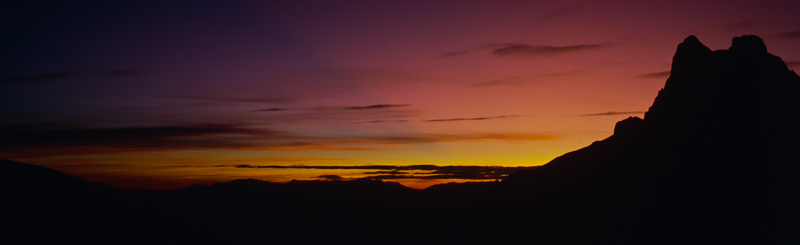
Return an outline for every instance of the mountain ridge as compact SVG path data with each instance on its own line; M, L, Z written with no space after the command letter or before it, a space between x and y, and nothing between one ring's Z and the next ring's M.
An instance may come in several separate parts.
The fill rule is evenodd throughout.
M60 199L47 199L48 203L38 203L41 199L16 200L33 207L20 206L16 218L29 226L57 234L56 241L85 239L118 243L208 243L238 241L258 241L267 237L281 243L485 244L490 243L522 243L565 244L607 242L628 244L787 243L797 240L790 224L799 218L795 197L800 185L794 153L798 145L800 120L790 115L800 104L792 97L800 88L800 77L778 57L768 53L762 39L752 34L734 38L730 49L713 51L691 35L677 46L670 76L643 118L630 117L616 123L613 134L588 146L565 154L538 168L518 171L497 183L482 183L438 185L424 190L412 190L396 183L364 179L356 181L297 181L281 184L255 180L241 180L211 185L197 185L166 192L112 190L106 192L71 178L61 182L92 193L112 194L78 196L79 202L64 202ZM52 172L32 167L27 175L51 176ZM62 192L58 184L48 184L41 188ZM3 171L9 179L25 176L8 171ZM43 208L45 215L29 221ZM37 232L22 228L22 235ZM15 183L6 182L7 189Z

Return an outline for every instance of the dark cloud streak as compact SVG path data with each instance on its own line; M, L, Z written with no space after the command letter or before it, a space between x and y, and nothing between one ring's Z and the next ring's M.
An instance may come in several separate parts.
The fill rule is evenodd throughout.
M541 45L531 45L523 43L491 43L489 44L483 45L461 50L444 53L439 57L447 58L469 54L475 51L486 50L491 50L491 54L499 57L516 56L534 57L535 56L551 56L603 48L610 46L606 44L583 44L563 46Z
M800 38L800 30L796 31L788 32L786 32L773 35L772 37L775 38L789 39Z
M661 71L663 72L658 72L643 74L635 76L638 78L653 79L657 79L666 78L670 76L671 72L669 71Z
M525 169L532 169L537 167L513 167L491 166L455 166L419 165L376 165L354 166L335 166L313 165L248 165L219 165L214 167L231 167L247 169L307 169L330 170L379 170L360 173L368 175L366 178L375 179L471 179L475 180L500 179L505 177L517 171ZM315 178L330 179L344 179L339 175L320 175Z
M558 55L582 51L592 50L606 47L606 45L596 44L587 44L563 46L558 46L542 45L534 46L526 44L512 44L492 50L493 55L502 57L509 56L547 56Z
M344 107L341 109L348 110L366 110L383 109L401 107L405 107L410 105L407 104L375 104L377 105L362 106L358 106Z
M499 119L517 117L521 117L518 115L505 115L503 116L484 117L464 118L455 118L437 119L425 120L422 122L445 122L464 121L477 121L495 119Z
M270 112L281 111L285 111L288 109L278 108L269 108L267 109L260 109L250 111L252 112Z
M23 125L17 125L10 127L4 127L0 132L4 136L0 140L0 146L9 148L40 147L91 147L114 148L143 149L174 148L205 148L228 147L242 147L254 144L244 139L256 137L269 139L291 137L287 133L266 129L247 128L243 125L227 124L204 124L202 125L181 125L134 127L102 128L59 127L45 128L27 127Z
M373 121L356 122L353 124L364 124L381 123L401 123L410 122L407 120L371 120Z
M611 111L607 112L599 113L587 114L583 114L579 116L607 116L620 115L637 114L641 114L646 112L644 111L632 111L622 112Z

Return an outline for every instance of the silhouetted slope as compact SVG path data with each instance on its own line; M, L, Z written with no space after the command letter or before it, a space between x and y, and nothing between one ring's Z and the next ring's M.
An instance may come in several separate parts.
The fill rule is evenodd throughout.
M55 170L40 166L5 160L0 159L0 184L6 194L46 197L49 195L56 195L64 197L71 196L76 196L98 192L106 192L115 190L116 188L84 180Z
M798 117L791 115L800 105L793 97L800 87L800 77L788 69L781 59L766 52L766 47L758 36L746 36L735 38L729 50L712 51L691 35L679 45L673 60L671 75L643 119L630 118L618 123L611 137L557 158L541 168L514 174L505 179L498 190L497 197L507 201L498 205L517 205L551 210L544 219L551 219L558 235L570 239L583 239L587 229L598 237L633 242L777 242L791 237L786 225L798 213L791 207L798 203L789 197L798 193L797 167L795 152L800 134Z
M0 191L2 195L4 208L2 218L5 223L12 226L4 228L4 233L9 237L17 237L26 239L16 242L29 243L63 240L74 237L70 234L78 234L94 226L96 219L91 218L98 212L98 203L103 200L119 193L118 189L108 186L88 181L54 170L40 166L5 160L0 160Z
M417 191L396 183L365 179L353 181L294 181L283 184L254 180L240 180L210 185L195 185L173 191L139 191L121 190L93 183L42 167L0 160L3 193L11 207L2 218L15 226L6 232L13 238L26 238L27 243L70 242L111 244L213 244L247 242L286 244L570 244L593 243L635 244L700 244L741 243L796 244L792 223L798 220L798 164L795 157L798 146L800 118L792 115L800 104L793 95L800 90L800 78L777 57L769 54L762 40L755 36L737 37L728 50L712 51L692 35L679 45L673 60L671 75L643 119L632 117L616 123L613 135L581 149L565 154L538 168L518 172L497 183L441 184Z

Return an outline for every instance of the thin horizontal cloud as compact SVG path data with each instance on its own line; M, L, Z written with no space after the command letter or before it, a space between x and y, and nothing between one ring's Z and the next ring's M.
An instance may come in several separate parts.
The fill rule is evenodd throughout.
M553 135L537 133L513 134L481 133L478 134L433 134L411 135L399 135L377 136L365 137L364 140L373 141L377 143L396 144L411 144L422 143L445 142L483 141L484 140L515 141L546 141L556 139Z
M407 104L374 104L376 105L362 106L358 106L344 107L341 109L348 110L366 110L383 109L401 107L405 107L410 106Z
M0 82L36 82L41 81L60 80L70 78L75 76L75 73L72 71L61 71L59 72L55 72L39 74L28 76L20 76L4 77L0 78Z
M256 139L267 140L267 139L276 140L297 137L287 133L268 129L246 127L246 125L226 124L202 124L198 125L180 125L108 128L74 127L55 127L49 128L37 127L27 127L23 125L18 125L12 128L8 127L0 130L0 134L5 136L0 140L0 146L10 148L33 147L83 147L106 148L139 149L184 148L223 148L242 147L256 145Z
M72 125L16 124L5 124L0 130L0 152L5 155L21 157L41 154L44 149L47 155L80 154L111 152L151 151L194 149L258 149L266 151L327 151L350 152L369 152L388 151L394 149L386 146L420 144L442 142L498 141L547 141L555 139L551 135L534 133L514 134L479 133L471 134L391 134L334 136L306 135L274 130L257 125L239 124L190 124L176 125L110 128L102 127L84 127Z
M252 112L272 112L281 111L285 111L288 109L278 108L268 108L266 109L260 109L250 111Z
M477 51L486 50L491 50L508 45L514 45L512 44L511 44L489 43L491 44L487 44L473 47L461 50L453 51L444 53L439 57L443 58L447 58L466 55L473 52Z
M773 38L792 39L796 38L800 38L800 30L796 31L786 32L776 34L772 36Z
M488 44L482 45L466 49L448 52L441 55L442 58L447 58L465 55L476 51L489 50L492 55L504 57L509 56L551 56L577 52L598 49L610 46L606 44L585 44L562 46L540 45L533 45L522 43L490 43Z
M473 51L472 49L466 49L468 50L463 50L448 52L441 55L442 58L446 58L458 56L465 55Z
M610 112L597 113L587 114L583 114L579 116L607 116L620 115L639 114L645 113L647 111L628 111L624 112L608 111Z
M195 95L173 95L171 96L166 96L166 97L182 99L190 100L194 100L207 102L226 103L253 103L276 104L284 104L293 102L297 99L287 96L256 97L215 96Z
M382 179L471 179L475 180L500 179L505 177L517 171L525 169L532 169L537 167L513 167L491 166L455 166L419 165L372 165L356 166L302 165L252 165L245 164L241 165L219 165L214 167L230 167L246 169L307 169L330 170L365 170L359 174L368 176L359 178ZM346 178L338 175L320 175L315 178L337 180ZM378 170L376 171L366 171L368 170Z
M483 117L462 118L453 118L437 119L425 120L422 122L445 122L464 121L477 121L495 119L511 118L516 117L521 117L518 115L502 115L504 116Z
M472 84L472 86L479 87L503 86L517 86L524 85L525 81L521 79L517 76L518 77L512 77L500 79L492 80L489 81Z
M655 72L653 73L641 74L634 77L640 78L649 79L657 79L666 78L670 76L671 72L669 71L663 71L661 72Z
M353 124L364 124L381 123L403 123L410 122L407 120L371 120L373 121L356 122Z
M498 48L492 51L493 55L505 57L506 56L546 56L559 55L563 54L597 49L606 47L608 45L598 44L586 44L563 46L540 45L536 46L525 44L511 44Z
M319 175L321 176L317 176L316 178L328 180L340 180L345 179L338 175Z
M556 72L552 72L544 73L526 77L516 76L476 83L472 84L472 86L477 87L484 87L507 86L520 86L528 84L534 81L539 81L544 80L548 78L559 77L564 77L582 73L586 71L582 70L568 70L570 71Z

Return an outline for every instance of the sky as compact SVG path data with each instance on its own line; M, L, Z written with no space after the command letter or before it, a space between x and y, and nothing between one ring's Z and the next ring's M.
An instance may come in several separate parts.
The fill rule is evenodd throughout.
M420 189L441 182L494 181L521 167L537 167L561 155L611 136L615 122L631 116L642 117L666 80L677 44L691 34L713 50L728 48L733 37L754 33L764 39L770 53L780 56L792 70L800 67L800 1L333 1L24 1L0 5L0 158L45 166L93 181L132 189L173 189L197 183L203 184L249 178L271 181L348 179L374 177Z

